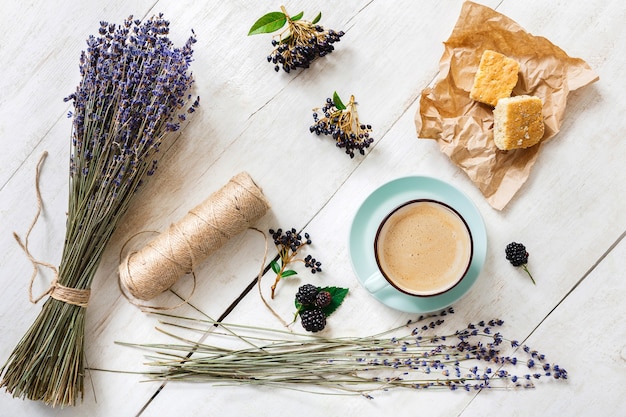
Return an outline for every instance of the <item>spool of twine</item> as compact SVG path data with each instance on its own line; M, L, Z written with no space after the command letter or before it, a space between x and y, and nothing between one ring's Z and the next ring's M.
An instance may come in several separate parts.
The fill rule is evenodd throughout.
M248 173L241 172L230 180L226 185L211 195L203 202L191 210L179 221L170 225L167 231L158 235L141 250L129 253L121 263L119 268L120 282L133 297L143 300L150 300L168 289L183 276L190 273L231 238L247 229L268 211L269 205L261 190L254 182Z

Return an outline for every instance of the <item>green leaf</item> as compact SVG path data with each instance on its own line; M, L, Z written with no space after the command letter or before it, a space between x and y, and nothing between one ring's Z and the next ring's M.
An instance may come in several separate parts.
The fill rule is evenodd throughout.
M303 16L304 12L300 12L300 13L290 18L291 21L295 21L300 20Z
M252 26L249 31L248 36L257 34L266 33L270 33L275 31L283 27L287 21L287 17L284 13L280 12L270 12L258 19Z
M320 291L328 291L331 296L331 303L327 306L322 309L326 317L330 316L342 303L344 299L348 293L348 288L334 287L325 287L320 289Z
M314 24L318 23L320 21L322 14L320 11L317 16L313 19L311 23Z
M280 272L280 267L278 263L274 259L270 264L272 270L277 274Z
M292 276L297 274L298 273L294 270L285 270L281 275L283 278L286 277Z
M346 106L344 105L336 91L335 91L333 95L333 100L335 107L339 110L345 110L346 108Z

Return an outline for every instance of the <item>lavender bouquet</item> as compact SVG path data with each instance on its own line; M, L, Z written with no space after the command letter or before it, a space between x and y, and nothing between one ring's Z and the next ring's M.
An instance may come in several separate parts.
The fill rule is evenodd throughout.
M48 293L50 297L46 300L38 317L17 345L0 372L0 386L17 397L39 400L53 406L75 405L77 400L83 397L85 371L84 350L85 315L91 284L105 248L136 192L144 180L155 172L159 147L171 140L188 113L193 113L199 103L198 98L192 100L189 90L194 80L189 70L196 39L194 33L182 47L175 47L168 37L169 23L160 14L142 22L128 17L121 26L100 21L99 35L87 38L87 49L80 56L81 81L75 92L64 100L73 102L74 110L69 116L73 117L69 177L69 205L65 239L61 262ZM33 261L35 272L39 263Z

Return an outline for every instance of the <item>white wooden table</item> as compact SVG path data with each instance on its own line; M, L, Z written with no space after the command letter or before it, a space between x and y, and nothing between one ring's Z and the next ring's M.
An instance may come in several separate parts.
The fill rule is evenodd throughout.
M100 19L120 24L130 13L139 18L162 12L171 23L171 38L181 44L193 27L198 37L192 67L202 105L175 145L163 156L157 176L141 191L108 247L93 286L87 314L86 353L90 368L143 371L143 352L118 345L114 341L145 343L164 339L155 332L156 319L141 312L121 295L116 282L120 248L129 237L141 230L163 230L242 170L249 171L272 205L271 211L255 225L260 229L295 227L310 232L314 243L309 252L323 262L324 273L314 277L301 268L298 279L282 281L272 306L287 319L293 312L293 294L305 282L350 288L349 296L329 321L326 336L363 335L401 324L414 315L393 310L372 298L359 284L351 268L347 238L353 214L368 194L387 181L409 175L429 175L450 183L468 195L485 219L489 244L485 264L478 281L464 298L454 304L455 314L447 318L444 328L450 331L477 320L498 317L505 321L504 333L532 345L569 370L568 381L541 381L534 390L452 392L395 390L377 394L372 402L360 397L337 397L245 386L218 387L205 384L169 383L163 389L139 375L92 371L83 404L63 410L0 393L0 415L153 416L184 415L368 415L418 413L431 416L516 415L626 416L626 336L625 315L626 145L624 80L626 33L626 9L621 1L548 2L539 0L480 2L512 18L532 34L546 37L571 55L586 60L601 80L571 94L561 132L543 148L526 184L503 211L494 210L464 173L447 159L432 140L417 140L414 121L421 91L437 77L439 59L461 9L462 1L295 1L285 5L293 15L303 10L309 19L322 10L322 25L347 32L332 54L315 62L309 70L277 74L265 60L270 48L270 35L247 36L248 29L260 15L279 8L280 3L109 0L68 5L60 1L28 2L5 0L0 15L0 273L3 290L0 305L0 359L3 363L41 308L28 302L27 288L32 266L14 240L11 232L25 233L36 210L34 172L42 151L49 151L40 181L45 210L30 239L30 249L37 258L56 264L61 256L66 209L71 105L62 101L79 83L78 58L88 34L96 33ZM259 234L245 231L197 268L198 287L190 303L216 319L236 302L228 317L229 322L281 327L261 301L255 288L236 300L255 279L263 260L263 242ZM357 97L361 119L373 126L375 142L364 157L347 158L329 139L309 134L311 110L335 92ZM504 260L504 246L512 240L524 242L530 251L529 266L538 284L533 286L527 276ZM178 300L168 291L154 301L165 306ZM190 279L183 279L173 288L182 294L190 290ZM44 289L49 275L36 280L35 290ZM268 273L263 282L267 288L274 278Z

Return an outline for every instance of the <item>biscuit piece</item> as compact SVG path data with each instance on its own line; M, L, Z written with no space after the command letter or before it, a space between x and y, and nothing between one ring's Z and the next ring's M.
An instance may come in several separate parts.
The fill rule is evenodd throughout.
M508 98L503 98L499 100L493 112L494 116L494 140L497 147L502 150L506 150L522 148L527 148L536 144L541 140L544 134L544 124L542 112L542 100L538 97L526 95L521 95Z
M470 98L483 103L495 106L500 98L509 97L518 80L519 63L513 59L492 50L485 50L482 55L477 73L475 75L473 85L470 92Z

